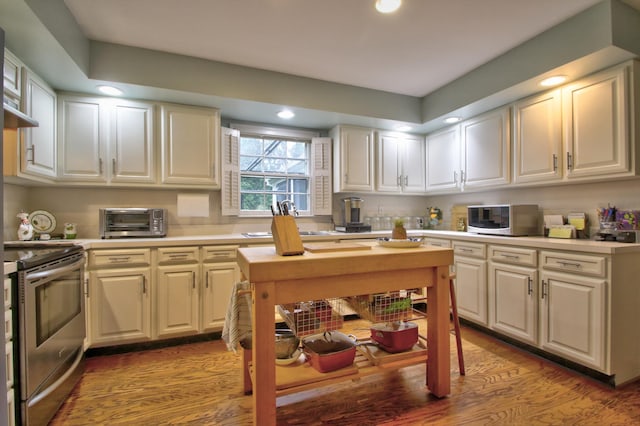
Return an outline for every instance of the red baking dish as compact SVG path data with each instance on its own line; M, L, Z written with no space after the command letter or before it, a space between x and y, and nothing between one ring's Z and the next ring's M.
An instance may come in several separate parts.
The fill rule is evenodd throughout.
M302 339L303 350L307 360L313 368L322 373L329 372L352 365L354 361L356 352L356 343L354 338L337 331L330 331L306 337Z
M417 324L411 322L397 321L390 323L386 323L374 324L370 327L371 337L384 350L391 353L403 352L411 349L418 342L418 328Z

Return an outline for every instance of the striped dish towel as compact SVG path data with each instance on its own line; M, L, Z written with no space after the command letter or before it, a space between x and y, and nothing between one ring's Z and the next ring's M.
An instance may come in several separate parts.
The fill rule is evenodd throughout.
M251 295L248 291L250 290L250 284L247 280L235 284L229 301L222 333L222 338L225 342L229 351L237 352L237 346L241 339L251 332L252 323L251 322Z

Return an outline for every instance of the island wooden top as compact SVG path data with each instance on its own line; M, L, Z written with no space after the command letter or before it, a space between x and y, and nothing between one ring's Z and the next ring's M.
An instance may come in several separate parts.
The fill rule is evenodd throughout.
M385 272L448 265L453 264L453 249L430 246L422 246L415 248L391 248L383 247L375 243L371 243L371 249L313 253L307 251L303 255L285 256L277 255L274 247L254 247L238 249L238 264L246 279L254 283L275 281L309 279L320 277L338 276L351 274Z

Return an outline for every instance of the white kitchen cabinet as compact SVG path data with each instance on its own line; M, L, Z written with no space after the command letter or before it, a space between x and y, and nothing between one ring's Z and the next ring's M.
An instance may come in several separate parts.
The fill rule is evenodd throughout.
M161 109L162 180L163 184L170 184L194 186L203 186L209 189L220 189L220 159L219 155L220 135L220 116L218 110L210 108L202 108L169 104L162 104Z
M111 183L156 183L156 166L154 127L154 105L150 103L132 101L120 99L107 100L110 117L110 128L107 147L108 151L109 170L108 175Z
M20 168L22 173L51 178L57 177L57 163L56 112L57 94L41 79L25 67L23 74L24 89L22 98L23 112L38 122L38 127L25 128L20 130L21 142L20 157Z
M213 247L202 247L202 254L203 286L201 296L201 319L200 330L205 332L222 330L226 313L234 286L240 279L240 272L236 260L238 246L211 246Z
M569 180L595 176L623 176L631 174L634 163L631 134L631 128L634 118L630 116L630 103L633 97L630 81L632 77L638 79L637 61L632 63L636 69L631 73L632 65L628 64L598 73L565 86L562 91L564 134L566 149L566 175Z
M156 302L157 318L157 337L175 336L198 333L199 325L199 284L200 278L199 247L168 247L157 249L158 259L157 276L157 298Z
M3 82L3 86L4 102L19 110L20 108L20 102L22 94L21 71L23 64L15 55L5 48L4 53Z
M487 305L487 271L486 248L484 244L461 241L453 241L452 247L454 251L454 267L456 275L455 284L458 312L461 317L480 324L486 326L488 325Z
M89 325L87 338L91 346L101 346L150 340L152 336L151 327L151 299L152 288L149 249L109 249L107 250L90 250L89 255L89 270L88 313Z
M505 185L510 182L510 167L509 108L501 108L478 116L460 123L461 151L461 163L462 167L460 181L460 189Z
M333 171L334 192L352 191L357 192L372 192L374 188L374 129L349 126L337 126L331 130L330 134L333 140Z
M59 157L59 178L62 180L77 181L106 182L106 177L104 173L104 162L107 121L100 98L59 96L58 104L59 121L58 125Z
M154 139L154 104L148 103L98 97L60 96L58 107L60 112L59 125L60 179L75 182L87 182L117 184L152 184L156 182Z
M460 125L455 125L426 136L427 166L426 189L428 193L437 192L455 192L459 186L461 167L460 142Z
M376 192L407 193L417 193L421 194L425 192L426 172L426 164L425 143L422 137L401 134L390 132L378 132L376 142L377 151L376 162Z
M427 193L440 192L448 193L462 191L469 189L491 187L505 185L510 182L510 169L509 108L502 108L483 114L427 136L426 140L427 156L427 181L426 185Z
M599 370L604 370L606 366L605 349L606 351L607 321L606 300L607 288L606 271L607 259L601 256L590 256L578 254L542 251L540 255L542 269L540 276L541 280L540 297L541 338L540 345L545 350Z
M513 180L514 184L527 183L552 182L561 180L564 175L563 147L562 140L562 102L561 91L557 89L516 102L513 107L514 176Z
M538 345L538 320L537 285L538 281L537 258L537 253L536 249L529 249L490 245L489 250L488 286L489 316L489 327L498 332L505 334L532 345Z

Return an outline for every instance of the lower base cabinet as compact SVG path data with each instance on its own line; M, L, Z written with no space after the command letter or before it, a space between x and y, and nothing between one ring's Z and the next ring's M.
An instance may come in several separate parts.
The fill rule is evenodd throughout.
M131 341L151 340L151 308L150 267L134 268L107 270L91 272L89 293L90 299L90 341L92 345L101 345L113 343L125 343Z
M203 274L202 303L201 330L205 332L221 330L223 327L228 305L230 300L233 288L238 281L240 273L237 264L233 262L203 264Z
M157 270L157 299L156 303L157 309L157 337L166 337L197 333L199 312L198 307L199 267L198 263L188 265L181 265L159 266Z
M541 278L540 310L541 316L541 348L547 351L577 362L583 365L599 370L605 369L606 305L606 281L602 279L597 279L561 273L543 272Z
M488 326L487 299L487 272L486 249L484 244L454 241L452 246L454 251L454 267L456 276L455 285L458 313L464 318L482 325Z

